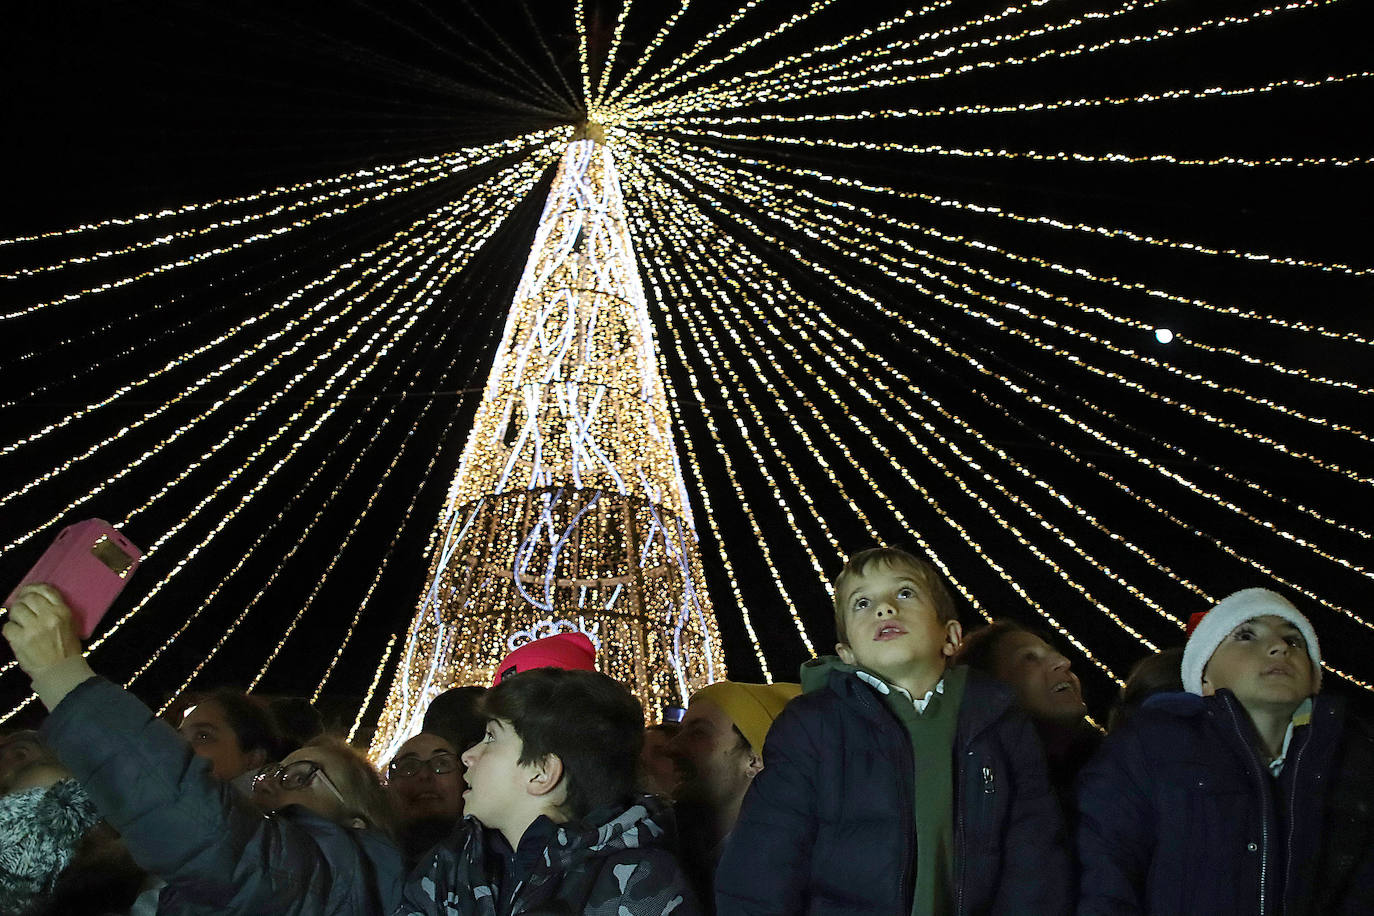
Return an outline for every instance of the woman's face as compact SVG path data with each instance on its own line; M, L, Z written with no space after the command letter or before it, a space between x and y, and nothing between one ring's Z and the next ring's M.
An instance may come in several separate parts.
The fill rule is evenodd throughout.
M268 768L268 775L253 781L252 800L265 811L274 812L290 805L303 807L327 819L341 823L348 819L349 807L342 798L341 764L327 749L320 747L304 747L288 755L279 765ZM283 771L288 775L288 783L294 783L290 776L309 772L311 763L319 767L306 784L297 788L285 787L277 775Z
M458 753L445 738L422 732L406 741L401 747L388 768L387 783L401 818L406 821L435 817L461 818L463 811L463 781Z
M210 760L214 776L223 781L229 781L249 771L261 767L266 761L266 754L260 749L249 752L244 751L220 704L213 700L206 700L193 707L184 717L179 730L189 741L195 754Z

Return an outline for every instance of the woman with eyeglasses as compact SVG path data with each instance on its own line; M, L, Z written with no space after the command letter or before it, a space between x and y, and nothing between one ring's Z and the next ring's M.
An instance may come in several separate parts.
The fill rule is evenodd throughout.
M462 819L464 782L459 752L444 737L422 731L405 742L388 765L386 773L387 790L395 805L398 823L398 836L407 866L415 864L423 853L445 838Z
M2 632L50 715L40 731L45 741L83 785L107 821L118 830L138 864L167 882L158 903L158 914L240 914L244 916L389 916L399 901L403 868L400 854L389 833L388 800L374 771L360 755L338 740L319 740L290 754L281 764L263 771L253 790L258 805L214 778L208 760L195 754L185 739L128 692L95 674L86 663L71 623L71 613L55 588L41 585L24 587L17 594Z

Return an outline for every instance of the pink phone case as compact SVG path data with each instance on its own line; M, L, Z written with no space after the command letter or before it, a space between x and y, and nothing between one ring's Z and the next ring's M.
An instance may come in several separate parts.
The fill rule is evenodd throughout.
M56 588L72 611L74 627L83 640L88 638L138 566L142 556L141 550L106 522L99 519L88 519L65 528L3 603L9 608L19 587L34 583L47 584Z

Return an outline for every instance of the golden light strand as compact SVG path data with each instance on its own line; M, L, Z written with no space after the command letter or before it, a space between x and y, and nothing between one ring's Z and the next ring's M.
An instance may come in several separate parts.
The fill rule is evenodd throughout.
M1255 434L1204 411L1198 411L1173 399L1148 390L1133 381L1098 368L1074 355L1047 345L1032 336L1011 328L964 303L951 299L943 293L929 289L901 271L881 268L893 279L916 286L919 290L937 300L957 307L963 312L987 321L1000 329L1014 333L1036 346L1046 349L1084 369L1114 380L1198 416L1246 436L1259 439L1297 457L1307 457L1325 469L1343 474L1349 479L1365 482L1339 466L1299 453L1272 439ZM1214 502L1258 525L1331 561L1368 578L1374 578L1369 571L1350 561L1327 552L1311 542L1250 514L1231 502L1209 494ZM883 313L914 331L920 331L910 320L882 306ZM1160 472L1183 483L1196 492L1198 488L1175 472L1159 468ZM751 221L746 228L766 239L772 237ZM732 181L729 193L739 193L740 184ZM919 265L905 264L927 273L932 273ZM963 285L955 284L957 288L968 291ZM837 247L843 253L852 253Z
M921 496L924 504L928 505L948 524L1029 604L1042 614L1052 627L1062 633L1084 652L1085 656L1099 666L1107 675L1120 683L1120 679L1084 646L1061 624L1028 594L1022 586L1009 576L1001 566L991 559L963 526L956 522L926 488L917 482L903 462L899 461L866 424L851 415L849 419L871 444L883 452L893 470L897 471ZM922 548L927 551L951 578L952 583L964 593L974 607L981 610L981 605L973 594L967 591L930 546L922 541ZM991 511L991 507L964 486L964 492L978 500L986 510ZM842 444L844 438L830 432L827 425L827 439ZM918 441L911 442L928 457L932 457ZM1028 547L1032 546L1016 532L1018 539ZM665 221L671 224L681 224L679 219ZM892 416L884 411L885 418L892 422ZM825 423L822 419L816 414L817 422Z
M273 359L271 363L258 371L218 400L208 409L180 426L169 436L160 440L142 454L86 493L64 506L46 521L13 540L5 549L9 549L48 529L50 525L70 511L98 495L109 486L133 472L150 459L264 378L283 360L299 351L309 342L331 328L333 323L353 309L359 300L355 298L343 310L314 325L299 341ZM322 356L316 358L307 370L285 384L278 386L247 420L240 423L198 459L182 468L181 474L135 512L145 509L202 464L205 460L230 444L236 436L293 389L295 384L321 362ZM73 458L60 463L15 491L0 498L0 505L51 479L59 473L67 470L99 449L138 428L164 411L173 403L222 374L226 367L222 367L169 402L122 429L122 434L107 438ZM353 283L341 288L318 302L311 312L318 311L341 295L352 292L360 282L388 265L393 256L388 256L374 266L362 271ZM231 360L231 364L240 361L281 334L277 332ZM398 274L398 265L380 276L373 288ZM366 321L382 313L384 306L375 308L361 320ZM292 295L297 299L316 284L312 284ZM298 324L306 319L295 319L291 324ZM402 253L394 256L399 259L405 253L403 248ZM362 325L354 324L354 331ZM403 230L402 235L408 234L409 230Z
M335 411L352 390L375 369L383 355L397 342L394 335L378 350L371 366L359 374L347 376L351 363L373 346L383 335L383 330L399 321L406 313L406 308L393 313L384 328L374 333L370 341L346 363L332 374L329 380L311 396L294 416L298 418L325 395L329 386L341 378L348 377L346 388L322 414L312 427L294 441L288 453L256 481L254 485L233 510L223 515L208 536L176 563L171 572L147 591L137 605L121 617L90 645L89 652L97 649L150 601L228 524L311 437ZM290 426L289 421L256 450L246 463L227 477L187 515L164 534L145 551L145 558L155 553L158 548L183 527L207 504L245 471L251 461L265 452L268 446L282 436ZM536 179L541 167L547 158L529 160L517 171L522 172L526 192ZM465 247L479 246L494 233L501 220L495 218L484 233L463 243ZM511 208L519 199L520 194L509 194L502 198L505 208ZM394 303L395 292L373 312L383 313ZM404 328L413 327L419 313L411 316ZM0 720L4 721L21 709L22 704ZM431 255L431 263L449 249L445 249L439 254ZM216 648L215 652L228 636L226 631ZM4 672L13 666L12 662L0 669Z
M843 80L863 80L866 73L888 71L931 63L975 49L982 50L1030 37L1037 37L1077 27L1090 19L1106 19L1154 6L1164 0L1152 0L1143 4L1128 0L1113 11L1024 30L1019 33L967 41L917 59L880 60L857 72L840 73L819 81L793 78L752 85L746 94L701 92L680 97L658 108L649 107L631 117L650 117L668 112L676 116L702 110L745 106L773 100L793 102L829 95L875 89L889 89L921 81L961 75L982 69L1028 65L1051 58L1062 60L1144 42L1159 41L1266 19L1278 12L1312 8L1339 2L1343 0L1298 0L1276 9L1263 9L1244 17L1225 16L1186 26L1175 26L1066 49L1046 49L1027 57L1010 57L995 61L982 61L949 67L933 72L868 79L862 82L834 85ZM907 47L954 33L955 29L920 37L911 43L900 43L899 47Z

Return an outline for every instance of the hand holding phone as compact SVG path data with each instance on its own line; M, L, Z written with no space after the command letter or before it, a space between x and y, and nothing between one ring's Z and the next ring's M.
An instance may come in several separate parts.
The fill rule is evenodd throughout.
M71 611L73 627L82 640L88 639L141 561L142 551L106 522L99 519L89 519L65 528L5 600L4 607L10 608L24 585L46 584L55 588Z
M69 658L82 655L81 641L74 631L71 611L55 588L45 584L22 585L10 598L9 618L0 631L8 642L21 669L33 678Z

